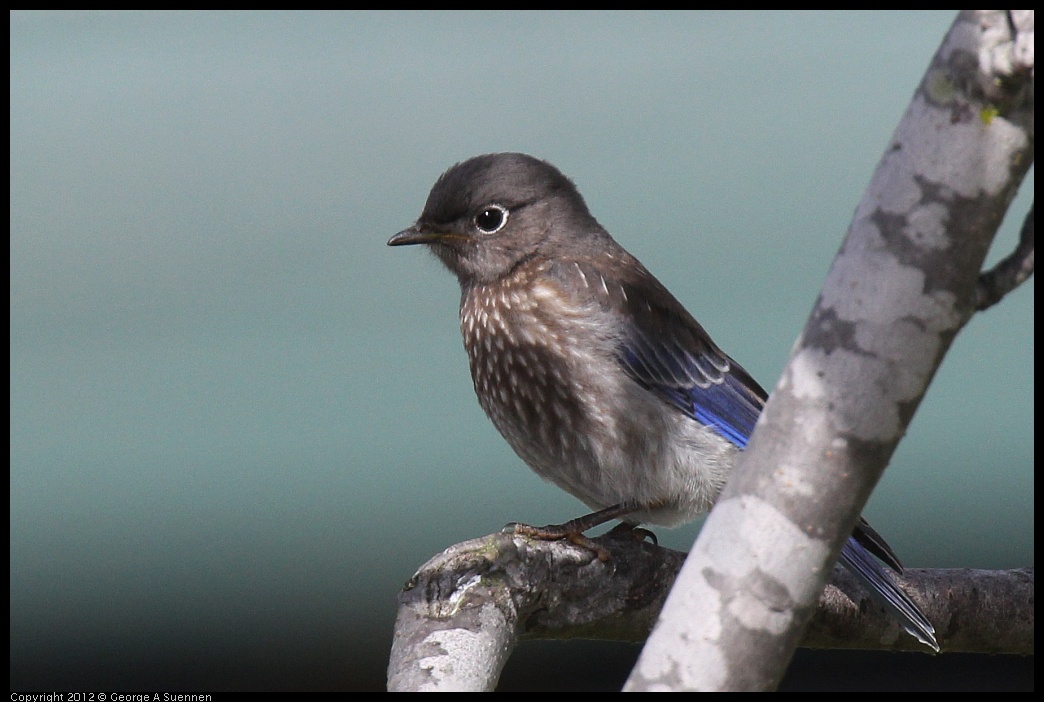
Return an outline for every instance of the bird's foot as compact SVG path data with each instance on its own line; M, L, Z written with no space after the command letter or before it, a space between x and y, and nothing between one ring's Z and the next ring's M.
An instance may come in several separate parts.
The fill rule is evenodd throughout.
M550 525L539 527L517 523L506 525L505 530L509 530L515 534L546 541L567 540L576 545L586 549L594 553L600 561L605 562L611 559L609 551L592 540L581 532L574 529L569 529L569 523L558 525Z
M633 512L635 507L620 504L571 520L562 524L539 527L516 523L508 524L504 530L542 540L567 540L596 554L599 560L603 562L610 560L609 551L584 535L585 531ZM652 534L643 529L639 530L632 524L629 529ZM621 523L614 531L625 525Z

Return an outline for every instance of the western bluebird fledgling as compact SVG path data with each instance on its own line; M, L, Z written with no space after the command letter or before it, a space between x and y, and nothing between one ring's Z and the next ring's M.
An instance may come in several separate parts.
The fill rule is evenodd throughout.
M482 408L517 454L537 473L600 512L548 530L552 536L567 536L611 519L674 526L711 509L740 451L745 447L768 395L743 368L718 348L694 318L639 261L622 248L594 218L573 183L552 165L522 153L501 153L475 157L451 167L435 182L418 222L389 239L389 245L426 244L458 278L461 287L460 324L475 389ZM933 626L870 554L901 573L901 564L881 537L862 519L842 549L841 560L917 639L938 651Z

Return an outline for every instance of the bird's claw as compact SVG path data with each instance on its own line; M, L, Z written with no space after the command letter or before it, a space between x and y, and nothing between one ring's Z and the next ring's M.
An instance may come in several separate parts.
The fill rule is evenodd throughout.
M648 539L654 546L658 546L658 540L655 533L647 529L628 522L622 522L611 529L607 534L615 536L630 536L640 543Z

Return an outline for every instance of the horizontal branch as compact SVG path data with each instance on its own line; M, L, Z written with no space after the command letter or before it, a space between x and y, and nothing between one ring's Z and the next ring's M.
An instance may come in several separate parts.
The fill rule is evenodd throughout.
M389 690L492 690L517 639L568 638L643 641L652 627L686 555L620 534L607 534L594 540L613 554L608 562L599 561L591 551L567 542L547 542L499 532L450 547L424 565L402 590L389 670ZM935 624L943 651L1032 654L1033 650L1033 569L1006 571L912 569L899 578L905 590ZM927 651L916 640L904 634L894 620L846 573L836 568L801 645L813 648Z

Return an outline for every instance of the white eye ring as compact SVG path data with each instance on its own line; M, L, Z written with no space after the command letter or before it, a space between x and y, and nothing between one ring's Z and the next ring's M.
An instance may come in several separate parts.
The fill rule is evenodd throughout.
M474 220L475 226L481 231L486 234L494 234L503 228L507 223L509 216L509 211L503 206L496 204L491 204L482 208L479 213L475 215Z

